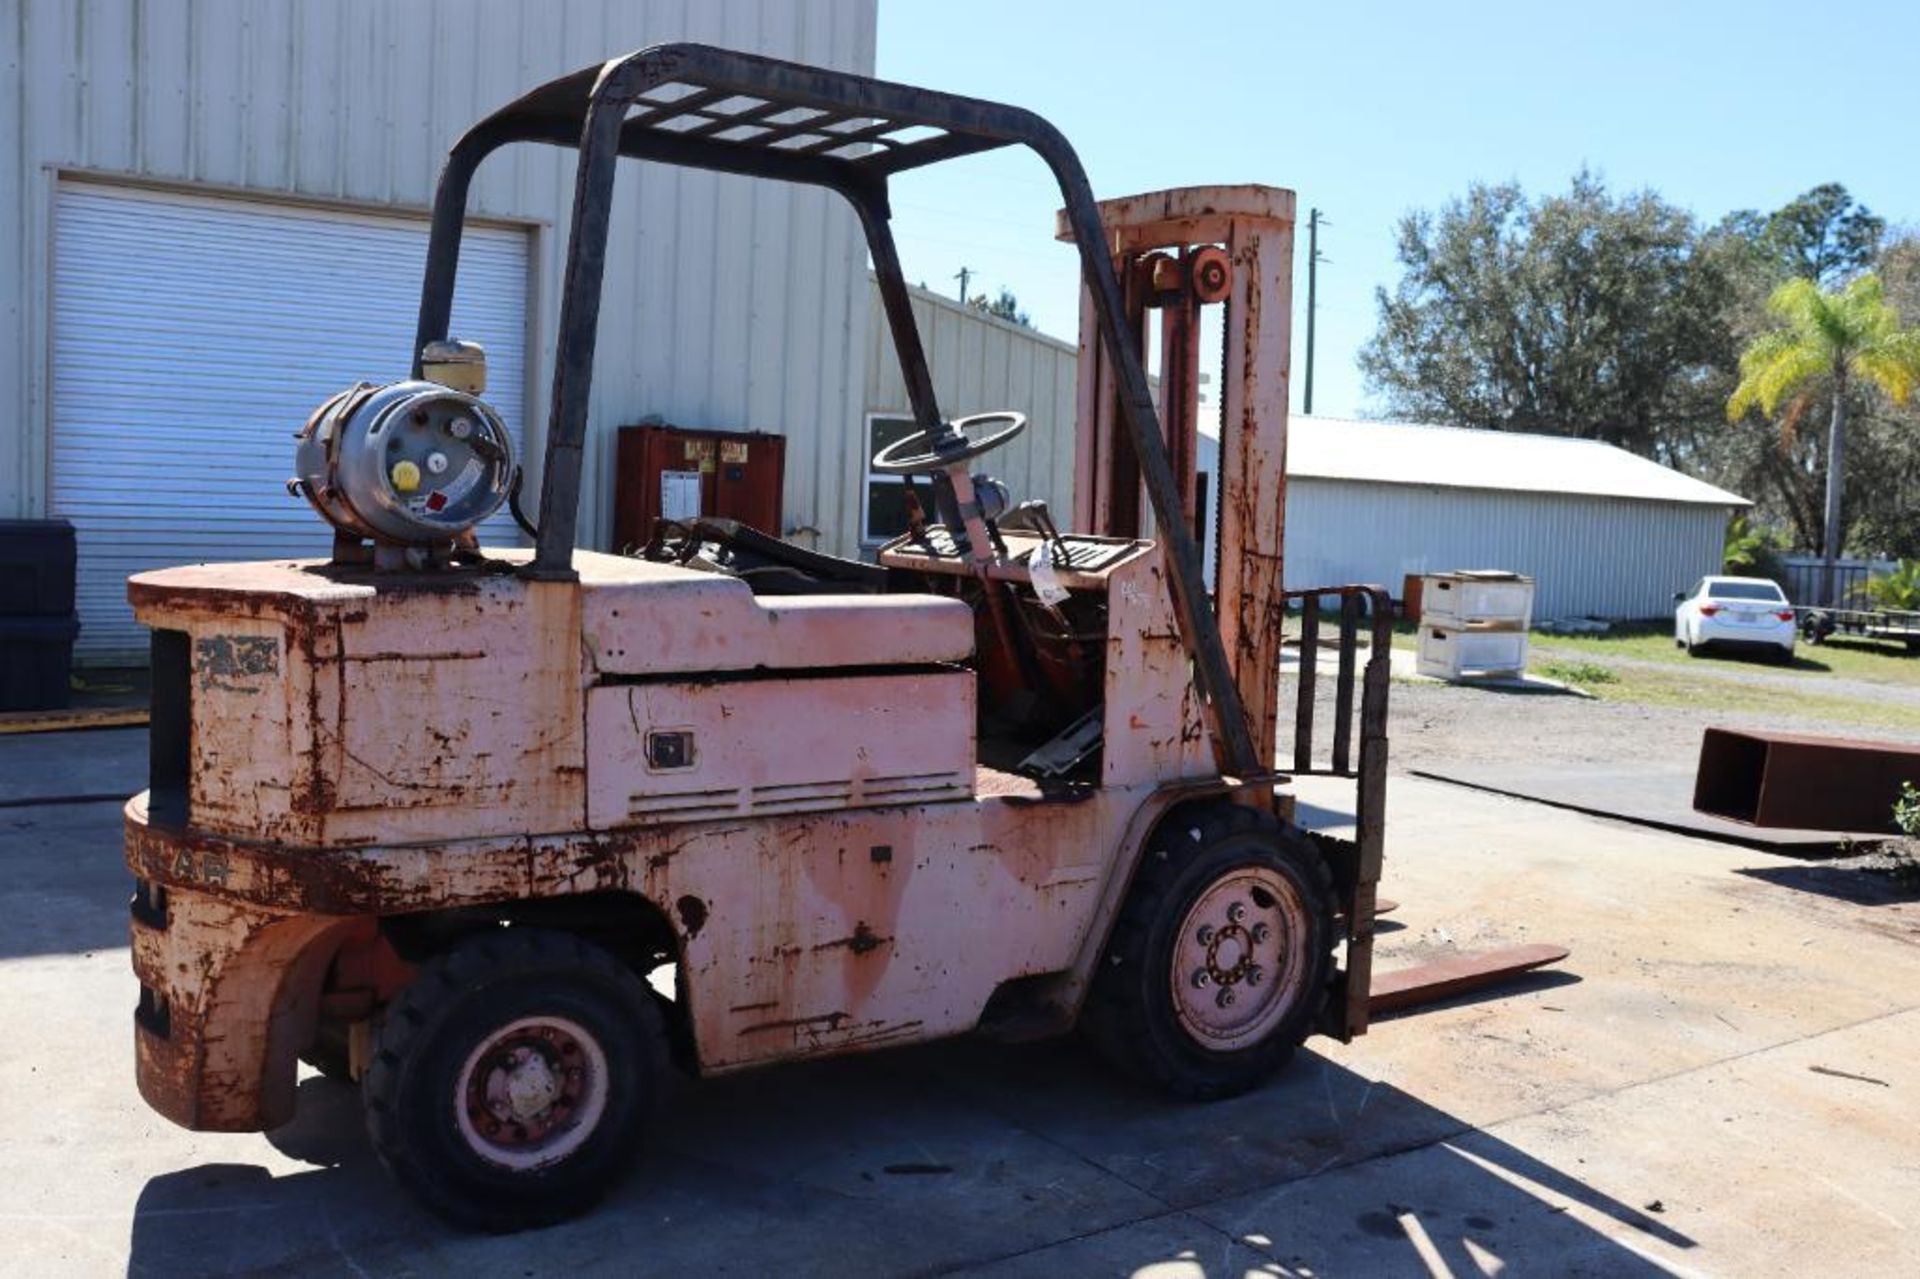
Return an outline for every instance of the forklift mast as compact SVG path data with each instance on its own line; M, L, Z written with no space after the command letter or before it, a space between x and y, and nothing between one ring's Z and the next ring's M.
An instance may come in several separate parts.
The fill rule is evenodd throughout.
M1217 503L1215 610L1223 652L1242 704L1251 747L1261 761L1276 760L1283 644L1289 605L1301 614L1289 773L1338 777L1355 781L1354 837L1347 841L1315 836L1338 880L1348 957L1327 1029L1343 1039L1363 1032L1368 1022L1373 926L1383 856L1391 602L1381 587L1348 585L1286 590L1283 579L1294 193L1262 185L1174 188L1101 202L1102 246L1121 285L1124 328L1132 348L1144 352L1158 311L1159 434L1148 447L1165 453L1180 500L1180 515L1170 523L1159 508L1142 507L1146 457L1134 445L1121 376L1104 344L1100 306L1091 288L1082 292L1074 526L1104 535L1177 537L1205 530L1204 500ZM1195 474L1200 416L1201 310L1209 304L1223 308L1220 464L1214 493L1202 494ZM1334 699L1329 748L1321 752L1314 738L1321 611L1336 615ZM1055 228L1063 241L1080 237L1066 210ZM1364 667L1358 657L1363 624L1368 638ZM1359 743L1352 739L1358 709Z
M1258 759L1274 760L1284 607L1282 580L1294 194L1284 189L1246 185L1182 188L1105 201L1096 206L1122 291L1125 328L1135 350L1148 350L1152 312L1159 312L1160 435L1181 501L1178 529L1203 533L1206 523L1196 482L1200 389L1201 308L1211 303L1223 306L1222 433L1218 485L1217 601L1230 602L1217 616L1222 644ZM1100 339L1099 309L1091 289L1082 289L1074 526L1103 536L1167 536L1174 532L1156 507L1157 529L1143 527L1142 460L1126 427L1121 377ZM1076 231L1063 211L1057 236L1074 240Z

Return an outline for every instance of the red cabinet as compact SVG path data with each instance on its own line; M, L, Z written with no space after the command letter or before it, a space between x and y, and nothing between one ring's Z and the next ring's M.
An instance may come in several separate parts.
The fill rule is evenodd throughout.
M784 471L784 437L779 434L688 429L665 425L622 426L618 431L614 484L613 550L623 552L647 543L659 519L684 519L700 516L732 518L777 538L782 535L782 490Z

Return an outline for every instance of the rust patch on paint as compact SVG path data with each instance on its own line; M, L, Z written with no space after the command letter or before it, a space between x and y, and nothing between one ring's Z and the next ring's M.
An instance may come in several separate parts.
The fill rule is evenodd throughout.
M865 921L860 921L852 935L816 944L811 949L816 953L845 947L857 955L864 955L892 943L893 938L877 936Z
M836 1011L831 1013L806 1017L782 1019L751 1024L741 1028L740 1035L746 1035L781 1030L803 1031L836 1031L851 1018L846 1011Z
M708 909L705 902L693 895L683 895L676 901L676 910L689 939L696 938L708 919Z

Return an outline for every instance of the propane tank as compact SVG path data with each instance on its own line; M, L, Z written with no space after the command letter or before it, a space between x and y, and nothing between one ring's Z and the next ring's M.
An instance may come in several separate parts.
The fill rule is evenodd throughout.
M484 357L472 343L448 344L438 360L423 351L423 368L431 368L445 380L407 380L383 386L361 384L333 396L318 408L297 436L295 488L340 532L375 543L375 564L420 566L437 558L434 551L449 551L506 501L515 473L512 439L502 418L467 386L484 386ZM381 550L410 552L396 557Z

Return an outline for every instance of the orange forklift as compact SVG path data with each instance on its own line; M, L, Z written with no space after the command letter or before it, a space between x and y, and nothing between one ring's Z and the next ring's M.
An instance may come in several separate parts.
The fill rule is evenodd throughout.
M299 433L294 487L336 531L328 560L187 566L134 576L128 595L153 637L151 786L127 806L139 1089L156 1111L195 1130L264 1130L291 1118L298 1061L358 1084L378 1157L423 1203L459 1224L500 1231L555 1221L590 1206L635 1155L673 1064L700 1075L978 1032L1023 1039L1082 1028L1130 1074L1186 1098L1229 1097L1263 1081L1313 1032L1348 1039L1366 1030L1385 785L1389 602L1377 588L1282 589L1282 543L1293 194L1263 186L1176 190L1096 204L1074 151L1045 120L1017 108L698 45L675 43L617 58L543 85L480 122L455 144L438 185L411 377L329 398ZM641 554L614 556L575 548L579 487L611 197L622 158L825 186L858 211L919 429L873 460L905 485L912 524L868 565L802 549L726 520L664 525ZM1028 423L1015 412L949 419L937 401L889 226L888 181L895 173L1015 144L1033 149L1057 178L1083 281L1075 509L1066 521L990 476L983 464ZM575 149L578 163L537 510L519 513L515 442L485 398L485 353L447 331L469 184L488 155L523 142ZM1291 770L1356 778L1356 839L1312 839L1297 828L1276 756L1283 623L1291 607L1304 619ZM1223 306L1226 338L1217 589L1211 603L1195 535L1199 314ZM1314 749L1315 667L1322 614L1338 626L1329 754ZM530 532L530 549L481 546L474 527L509 502ZM1142 357L1151 323L1161 325L1158 408Z

